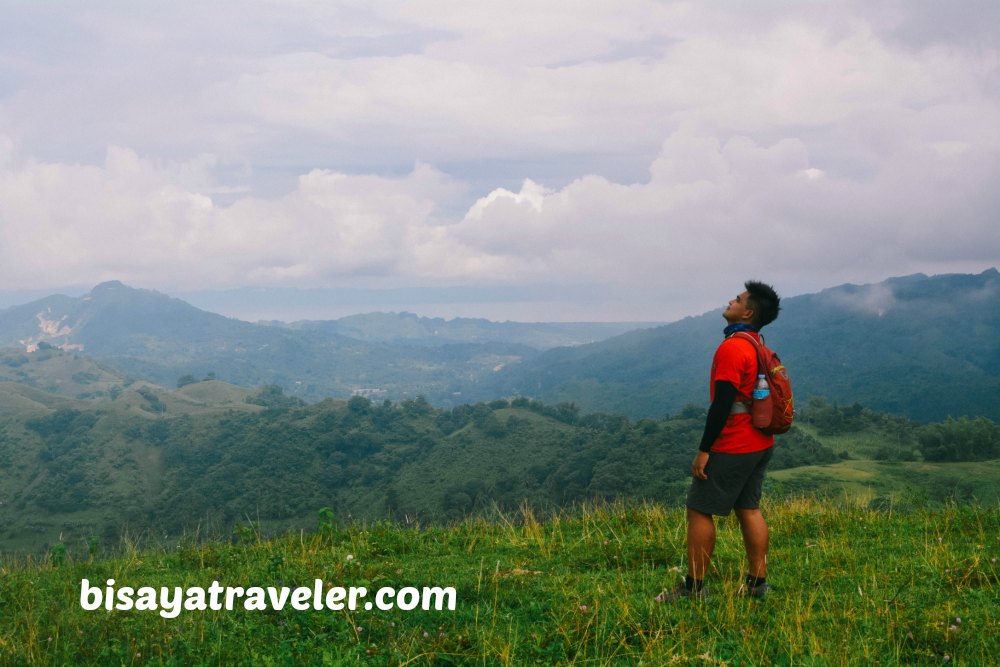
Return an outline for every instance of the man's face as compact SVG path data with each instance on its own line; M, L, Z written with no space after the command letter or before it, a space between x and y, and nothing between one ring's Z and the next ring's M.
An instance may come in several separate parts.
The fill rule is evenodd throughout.
M752 321L753 311L750 307L749 300L750 296L748 292L744 291L729 302L727 307L724 312L723 316L729 324L742 323L749 323Z

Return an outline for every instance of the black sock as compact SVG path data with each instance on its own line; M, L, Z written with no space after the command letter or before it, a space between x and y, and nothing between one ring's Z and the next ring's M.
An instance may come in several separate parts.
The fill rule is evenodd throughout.
M766 577L755 577L748 574L746 577L746 583L747 587L751 588L755 588L762 585L766 582Z
M703 587L703 580L694 579L689 575L685 575L685 587L688 591L695 592L700 592Z

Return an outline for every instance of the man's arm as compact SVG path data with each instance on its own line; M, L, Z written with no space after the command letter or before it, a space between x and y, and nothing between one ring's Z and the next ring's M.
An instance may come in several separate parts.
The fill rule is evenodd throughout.
M719 379L715 384L713 401L708 411L705 428L698 452L692 464L692 475L699 479L707 479L704 469L708 461L710 448L721 433L730 414L737 395L737 389L732 383Z
M701 452L709 452L711 447L722 431L730 414L737 395L737 389L732 383L719 379L715 384L713 401L708 411L705 428L699 448Z

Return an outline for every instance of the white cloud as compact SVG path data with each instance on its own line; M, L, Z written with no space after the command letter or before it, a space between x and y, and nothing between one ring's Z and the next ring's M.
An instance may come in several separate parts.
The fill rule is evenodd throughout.
M716 301L751 273L803 290L921 270L975 270L1000 263L1000 243L995 232L1000 164L1000 58L996 31L978 28L974 9L958 8L936 29L933 6L922 3L616 3L441 3L427 0L413 3L173 3L148 12L117 5L21 7L0 49L0 278L9 286L74 285L113 277L163 289L268 284L320 285L477 283L604 284L641 294ZM36 41L16 37L35 21L47 27ZM761 271L752 265L760 247L769 252ZM976 36L970 43L954 37L959 28Z
M336 277L393 275L408 258L413 236L435 224L438 202L446 204L462 191L462 186L427 165L417 165L409 175L396 179L347 175L317 169L301 177L296 191L274 201L246 197L229 206L216 206L210 197L188 187L204 158L193 164L158 165L128 149L110 148L103 166L87 166L31 163L18 170L0 172L0 231L3 237L1 277L9 286L58 285L113 277L145 284L167 284L184 287L327 280Z

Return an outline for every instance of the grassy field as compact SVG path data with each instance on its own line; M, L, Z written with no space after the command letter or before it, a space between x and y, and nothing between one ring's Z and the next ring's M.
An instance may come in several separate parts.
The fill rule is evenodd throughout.
M721 521L709 600L660 604L657 593L680 582L684 560L684 511L652 505L590 506L541 523L528 514L423 528L384 524L337 526L327 514L315 532L259 541L251 525L238 529L235 542L146 547L132 539L113 557L75 558L56 551L43 562L5 560L0 571L0 664L213 665L371 664L376 665L549 665L747 665L990 664L997 654L1000 514L997 507L954 506L903 513L871 510L859 504L834 506L807 498L766 504L772 537L769 580L775 589L765 601L752 601L736 595L744 570L738 526L730 519ZM145 587L274 586L365 586L373 594L380 587L455 587L456 610L295 611L289 604L279 611L221 610L181 610L177 618L164 618L155 611L85 611L81 605L81 580L100 586L112 578L117 586Z
M950 463L912 462L883 462L859 459L823 465L797 467L768 473L767 488L773 492L799 494L805 493L847 498L855 502L876 502L882 505L893 504L902 508L924 505L928 496L937 498L948 497L957 499L961 502L973 502L994 507L1000 502L1000 460Z

